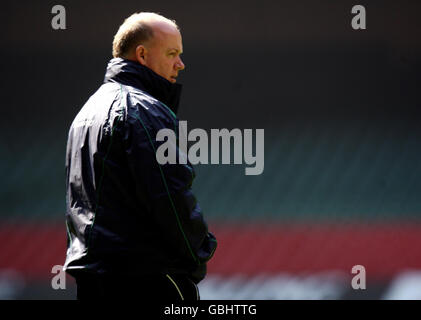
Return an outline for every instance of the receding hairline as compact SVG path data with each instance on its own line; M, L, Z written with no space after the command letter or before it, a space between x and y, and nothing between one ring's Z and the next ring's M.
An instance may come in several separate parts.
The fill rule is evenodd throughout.
M151 28L159 26L170 26L174 28L179 31L180 30L175 20L172 20L165 17L161 15L156 13L146 12L142 12L137 14L132 15L137 23L143 23Z

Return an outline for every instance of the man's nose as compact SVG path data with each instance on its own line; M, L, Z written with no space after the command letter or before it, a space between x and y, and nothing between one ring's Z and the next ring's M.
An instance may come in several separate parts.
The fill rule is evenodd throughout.
M176 64L176 68L177 70L181 70L185 69L185 66L183 62L179 56L177 63Z

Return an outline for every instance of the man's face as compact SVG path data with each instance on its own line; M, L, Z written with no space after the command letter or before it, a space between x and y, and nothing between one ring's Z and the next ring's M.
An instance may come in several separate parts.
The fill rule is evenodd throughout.
M144 58L144 65L151 69L156 73L173 83L175 83L179 71L184 69L185 66L180 57L183 51L181 34L174 26L162 24L159 24L153 27L154 35L153 37L146 46L146 52Z

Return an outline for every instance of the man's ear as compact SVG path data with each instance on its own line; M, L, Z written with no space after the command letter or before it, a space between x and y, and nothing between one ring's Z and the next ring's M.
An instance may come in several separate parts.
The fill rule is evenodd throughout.
M142 45L138 45L136 48L135 53L136 59L140 64L145 65L146 65L147 49Z

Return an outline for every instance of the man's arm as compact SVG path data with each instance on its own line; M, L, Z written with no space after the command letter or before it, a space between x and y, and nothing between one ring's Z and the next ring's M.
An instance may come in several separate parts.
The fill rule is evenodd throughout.
M192 277L198 282L203 278L206 271L206 262L212 257L217 245L215 237L209 232L200 207L191 189L194 176L194 170L190 164L168 164L160 165L156 159L156 151L163 142L155 140L159 129L166 128L174 130L176 122L170 121L162 117L153 117L147 112L135 112L128 118L127 127L127 152L129 165L136 183L138 196L147 200L154 224L160 234L180 260L191 266ZM174 144L177 160L182 151Z

